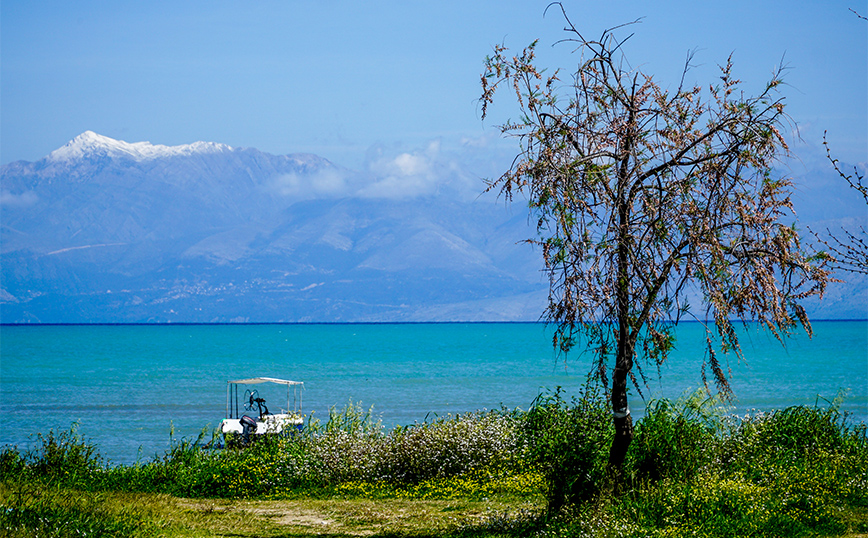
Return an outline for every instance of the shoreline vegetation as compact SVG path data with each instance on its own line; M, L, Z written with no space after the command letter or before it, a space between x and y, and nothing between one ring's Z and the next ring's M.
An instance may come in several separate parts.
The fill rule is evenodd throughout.
M636 424L636 436L619 475L606 466L614 430L604 397L592 386L567 402L560 390L537 399L528 411L498 410L450 416L385 431L378 419L351 400L343 410L332 409L327 421L308 420L302 433L260 439L245 449L211 449L218 437L205 431L196 439L174 440L166 454L132 465L112 465L75 429L38 435L35 448L25 452L9 446L0 449L0 536L185 536L320 536L591 537L868 536L868 440L865 423L850 424L836 401L737 417L702 389L674 400L653 400Z

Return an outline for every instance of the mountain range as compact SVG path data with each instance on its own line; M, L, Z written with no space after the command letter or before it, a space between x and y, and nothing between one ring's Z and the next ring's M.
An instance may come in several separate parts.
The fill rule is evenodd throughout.
M518 242L529 235L526 213L508 210L495 200L465 199L442 192L420 197L344 196L340 186L360 181L355 174L313 154L276 155L204 142L172 147L119 141L87 131L37 162L14 162L1 169L2 203L0 314L4 323L227 322L332 322L492 320L537 320L544 304L546 284L538 272L539 256Z
M471 197L441 177L460 173L443 166L438 171L415 155L403 154L376 167L378 180L310 154L272 155L257 150L207 142L176 146L122 142L88 131L36 162L16 161L0 168L0 319L4 323L130 323L460 321L537 321L546 303L547 281L540 271L541 255L520 241L534 235L525 208L517 203L508 206L491 196L479 196L480 181ZM865 317L866 284L864 278L853 286L840 286L811 308L815 316L830 318Z

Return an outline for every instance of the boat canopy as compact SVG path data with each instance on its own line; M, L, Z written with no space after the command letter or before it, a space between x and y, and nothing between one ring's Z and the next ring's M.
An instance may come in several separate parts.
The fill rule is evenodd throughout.
M271 383L286 386L287 395L286 406L281 414L290 413L300 414L302 394L304 390L304 383L299 381L294 381L268 377L256 377L236 380L229 380L227 386L226 417L230 419L241 417L238 394L238 385L250 385L266 383ZM245 393L244 401L248 401L251 405L258 392L249 390Z
M244 379L238 380L231 380L227 382L230 384L249 384L272 383L287 385L303 385L303 382L293 381L267 377L257 377L255 378Z

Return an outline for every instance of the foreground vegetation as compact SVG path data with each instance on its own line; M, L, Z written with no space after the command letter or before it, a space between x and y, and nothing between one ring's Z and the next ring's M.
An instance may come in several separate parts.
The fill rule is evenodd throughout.
M835 406L799 407L736 418L700 392L676 401L653 401L638 425L622 474L616 477L606 466L613 428L603 400L592 391L567 402L559 391L536 402L529 412L480 412L384 431L379 422L352 403L323 424L310 422L301 434L263 439L242 450L212 450L204 437L177 442L160 458L130 466L110 466L76 430L39 436L36 449L22 453L9 446L0 452L0 527L4 536L293 536L375 534L381 536L581 536L585 537L662 536L829 536L868 532L868 441L865 424L850 426Z

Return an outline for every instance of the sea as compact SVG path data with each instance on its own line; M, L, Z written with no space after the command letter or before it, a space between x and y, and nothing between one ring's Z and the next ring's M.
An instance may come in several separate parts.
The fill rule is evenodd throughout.
M39 442L39 435L68 431L74 426L112 465L146 462L164 455L172 443L196 439L204 430L207 439L226 414L228 381L263 376L304 382L303 389L288 403L284 386L255 385L273 413L298 404L306 416L325 421L331 409L340 410L351 404L371 413L386 429L479 410L529 408L535 399L561 387L568 399L585 384L592 366L591 354L575 352L565 357L552 350L552 328L540 323L457 323L385 324L71 325L0 325L0 445L30 450ZM729 412L740 415L800 405L827 406L838 398L850 424L868 421L868 321L815 321L813 338L799 332L782 344L752 323L743 328L741 335L744 359L720 355L729 374L734 397ZM677 398L702 386L701 366L705 355L705 327L696 322L678 325L675 350L661 369L645 367L646 382L630 390L631 410L637 418L651 399Z

